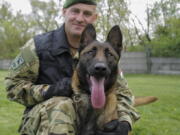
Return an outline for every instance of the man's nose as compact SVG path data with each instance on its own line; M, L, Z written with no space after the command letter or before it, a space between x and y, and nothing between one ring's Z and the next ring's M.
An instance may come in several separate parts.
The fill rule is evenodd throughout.
M83 13L79 13L76 19L76 20L80 22L84 21L84 17Z

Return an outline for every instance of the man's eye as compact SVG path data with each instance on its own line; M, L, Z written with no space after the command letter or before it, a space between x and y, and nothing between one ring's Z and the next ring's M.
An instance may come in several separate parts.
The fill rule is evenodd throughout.
M71 12L75 14L79 13L80 11L77 9L72 9Z
M92 16L92 12L86 11L85 10L84 15L88 17L91 16Z

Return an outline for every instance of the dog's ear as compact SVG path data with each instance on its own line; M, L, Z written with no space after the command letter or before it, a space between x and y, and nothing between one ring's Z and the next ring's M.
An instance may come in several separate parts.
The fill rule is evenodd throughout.
M120 55L123 47L122 44L122 34L120 29L118 25L115 25L110 31L108 34L107 39L106 41L109 42L116 51L120 57Z
M96 40L96 31L93 25L92 24L88 24L83 32L81 36L80 45L80 50L81 50L93 41Z

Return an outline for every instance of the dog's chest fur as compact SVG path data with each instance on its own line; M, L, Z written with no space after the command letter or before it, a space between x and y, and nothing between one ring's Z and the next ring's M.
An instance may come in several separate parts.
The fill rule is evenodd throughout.
M72 87L74 92L73 99L77 116L78 131L82 132L79 134L82 135L85 133L88 135L88 132L90 132L98 128L99 129L103 129L103 125L106 123L110 122L112 120L117 119L117 111L116 109L117 101L114 86L115 88L115 84L107 94L106 92L106 103L103 109L96 109L92 108L91 102L90 99L90 95L88 94L83 90L78 86L80 86L77 74L77 71L75 71L72 79L73 79Z

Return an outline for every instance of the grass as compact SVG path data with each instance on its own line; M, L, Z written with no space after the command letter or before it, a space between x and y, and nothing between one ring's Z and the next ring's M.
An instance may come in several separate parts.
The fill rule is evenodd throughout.
M159 101L149 105L145 106L138 107L137 109L141 114L141 119L134 124L133 135L180 135L180 99L179 101L180 93L180 76L170 75L171 76L165 75L157 75L127 74L126 77L128 81L129 85L133 92L137 96L144 96L153 95L158 97ZM0 71L0 128L0 134L5 135L18 135L17 131L20 123L23 111L23 106L13 102L7 101L6 94L4 86L4 78L8 72L4 71Z
M17 132L21 119L21 118L23 111L23 107L17 103L11 102L6 98L6 92L4 86L4 77L6 76L7 72L5 71L0 71L0 134L3 135L18 135L18 132Z
M129 87L132 88L134 95L142 96L151 95L157 96L159 99L159 101L152 104L151 104L137 108L138 110L141 114L141 118L134 126L134 135L180 135L180 104L179 100L180 94L180 76L154 75L127 75L127 79L129 84Z

